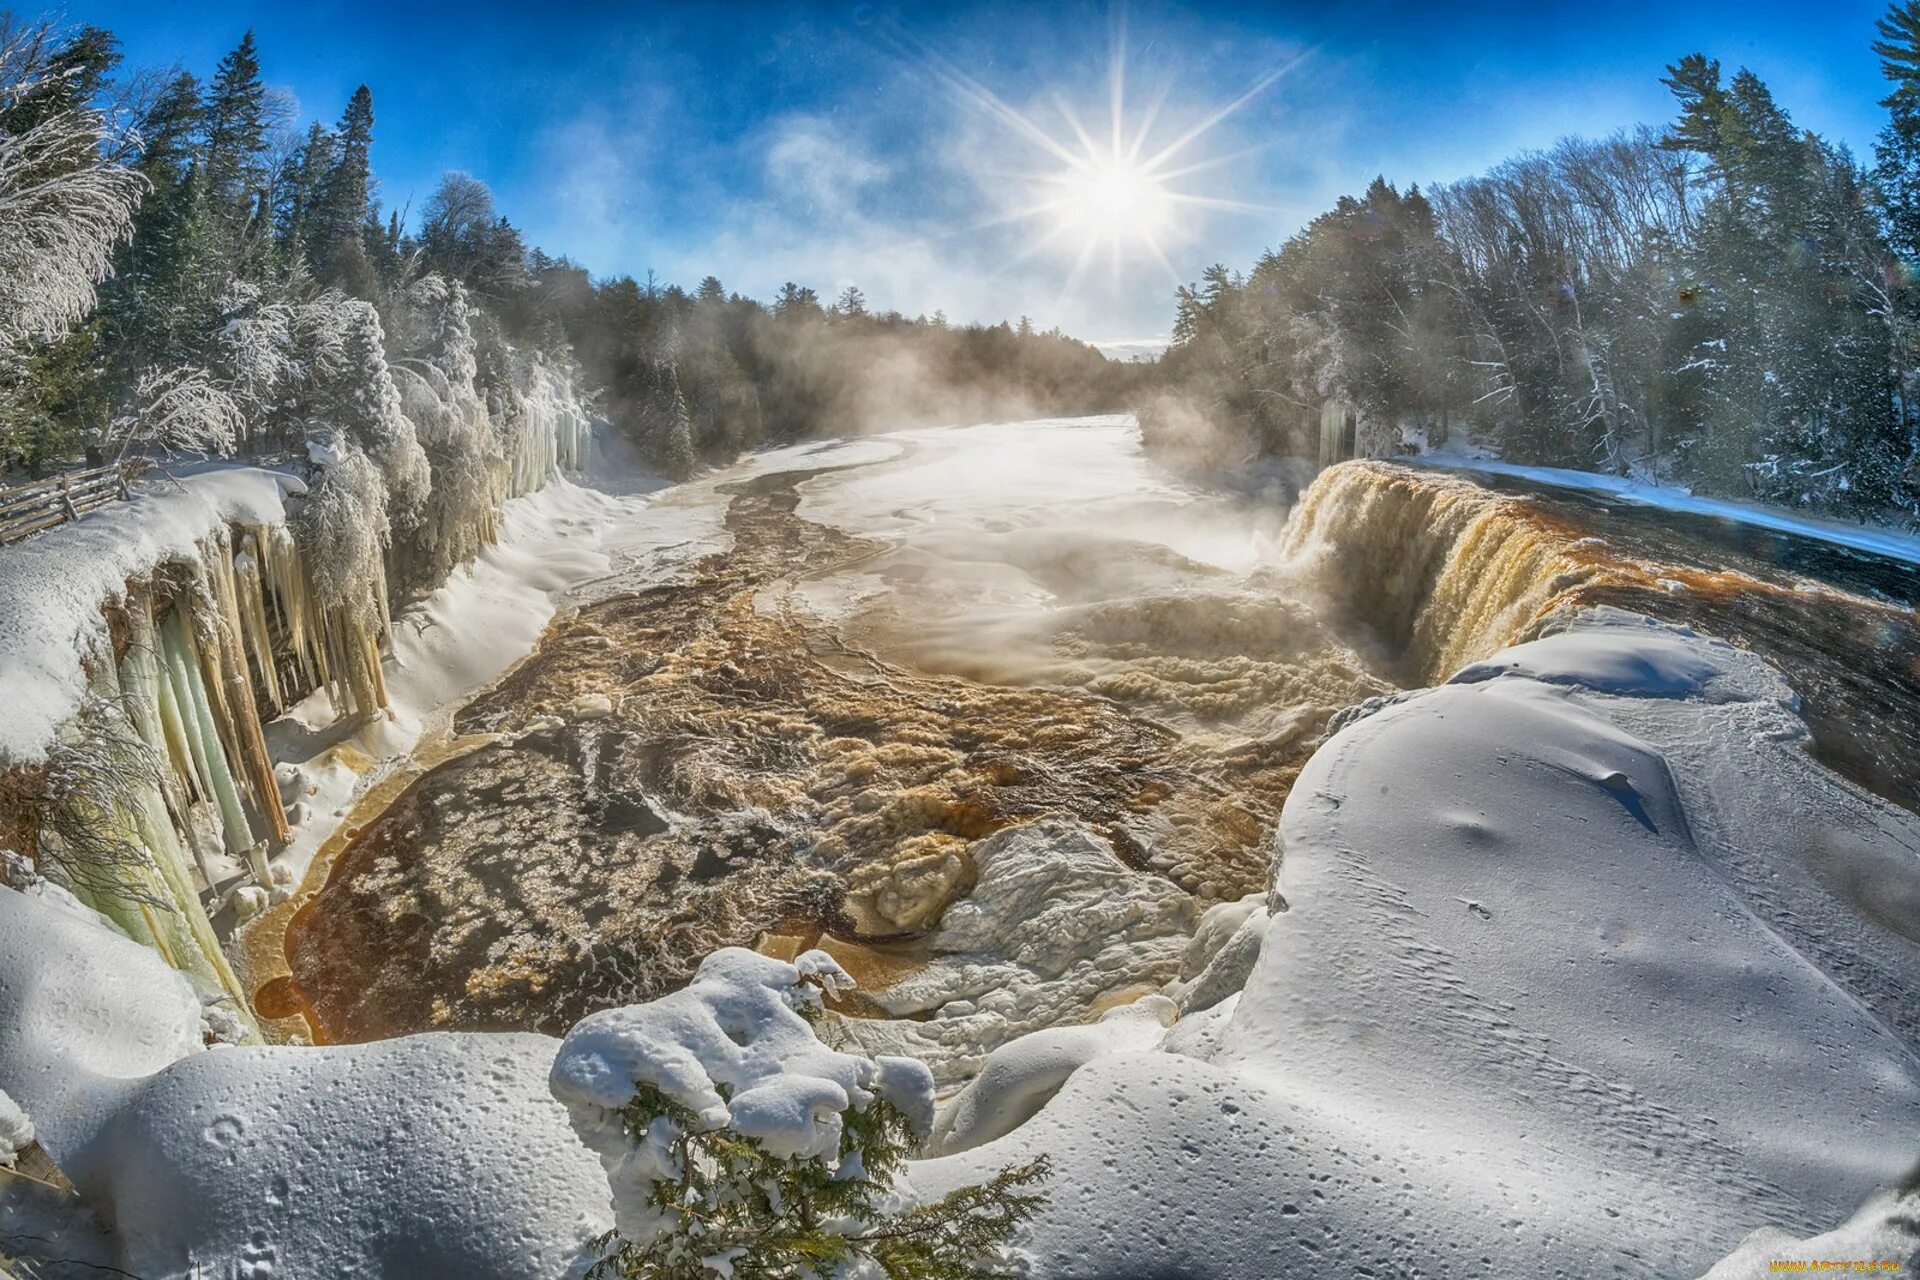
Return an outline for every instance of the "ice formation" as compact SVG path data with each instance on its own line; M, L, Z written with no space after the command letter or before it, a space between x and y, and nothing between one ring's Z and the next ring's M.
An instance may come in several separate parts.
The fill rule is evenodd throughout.
M287 344L294 329L312 329L355 360L380 394L359 397L357 375L332 388L335 426L317 438L311 485L280 471L216 463L146 480L133 500L101 509L10 548L0 571L0 686L8 690L11 713L0 726L0 817L10 838L90 905L194 979L223 1035L257 1038L247 1000L215 936L200 896L243 873L252 883L236 890L243 915L290 891L291 868L273 869L269 857L295 842L288 812L305 819L304 797L284 795L263 723L322 690L328 714L370 723L391 707L385 664L394 651L388 566L421 563L433 580L474 556L501 531L497 507L507 494L540 487L584 453L588 421L564 366L520 356L511 475L473 387L472 359L456 323L440 352L460 379L450 383L434 364L429 408L449 416L495 460L435 529L440 545L396 555L388 518L404 508L415 532L425 517L427 462L381 349L378 323L364 304L316 305L236 318L230 334L253 389L269 399L288 386ZM524 622L484 646L532 640ZM521 592L549 603L533 573ZM466 664L441 675L443 683L469 674ZM459 319L457 287L443 312Z
M979 1070L991 1050L1030 1031L1076 1021L1090 1012L1154 991L1177 976L1200 912L1194 898L1164 879L1125 866L1104 839L1078 822L1046 820L1005 830L970 846L978 880L970 895L948 909L940 925L925 940L926 961L870 998L893 1018L848 1020L845 1033L865 1050L905 1053L930 1061L942 1082L961 1080Z
M128 581L145 581L163 563L198 560L200 544L229 522L275 525L285 522L287 499L303 490L294 476L248 467L225 466L146 482L134 500L89 513L85 519L52 529L8 550L0 567L0 683L8 692L8 715L0 720L0 760L12 766L43 761L61 725L77 714L86 694L85 661L98 656L107 638L99 616L102 604L123 598Z

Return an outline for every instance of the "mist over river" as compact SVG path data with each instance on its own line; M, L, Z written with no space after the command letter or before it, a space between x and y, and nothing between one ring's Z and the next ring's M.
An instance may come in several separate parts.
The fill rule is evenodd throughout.
M1909 567L1796 539L1619 510L1592 498L1379 462L1343 463L1300 493L1188 480L1146 457L1128 417L914 430L766 453L672 491L665 506L708 511L724 536L673 581L635 587L618 572L578 594L527 659L455 716L453 748L323 868L285 938L293 988L274 993L330 1041L368 1040L437 1027L563 1030L584 1013L672 989L717 945L832 949L862 985L841 1007L955 1072L1018 1032L1121 1004L1171 979L1201 910L1269 887L1276 820L1296 773L1349 706L1434 682L1589 605L1611 604L1694 626L1773 657L1801 697L1819 758L1868 789L1913 808L1919 689ZM1022 939L1023 897L999 878L1010 841L1042 867L1054 855L1086 870L1086 902L1120 906L1104 938ZM963 945L976 965L1018 959L996 1022L927 973ZM989 900L1004 933L950 937L949 907ZM1897 902L1895 928L1920 936Z

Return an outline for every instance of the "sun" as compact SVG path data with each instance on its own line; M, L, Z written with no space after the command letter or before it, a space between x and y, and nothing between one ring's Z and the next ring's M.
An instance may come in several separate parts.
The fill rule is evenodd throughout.
M1082 122L1082 116L1060 91L1050 94L1052 110L1024 111L1014 107L976 79L924 46L902 41L964 103L1004 127L1023 148L1040 155L1044 168L999 175L994 182L1009 192L1009 212L964 230L1031 222L1036 232L999 270L1009 270L1047 250L1063 250L1073 264L1061 288L1062 297L1075 291L1092 261L1105 256L1117 286L1130 262L1153 261L1177 284L1181 278L1168 256L1169 245L1188 238L1195 216L1208 209L1271 215L1272 207L1209 196L1184 188L1181 181L1251 153L1198 157L1196 151L1217 126L1253 101L1307 56L1305 52L1259 76L1243 93L1213 110L1189 101L1186 112L1163 111L1173 93L1168 84L1139 112L1128 109L1126 30L1123 16L1115 24L1108 68L1107 119L1097 138ZM1165 118L1178 115L1194 123L1164 128Z
M1053 180L1063 190L1051 207L1064 231L1100 242L1131 242L1151 246L1169 229L1175 202L1163 179L1145 166L1125 156L1108 155L1073 166Z

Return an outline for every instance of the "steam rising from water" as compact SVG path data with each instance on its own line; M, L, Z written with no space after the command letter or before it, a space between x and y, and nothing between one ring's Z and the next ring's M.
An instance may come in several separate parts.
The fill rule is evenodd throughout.
M895 545L846 574L798 586L802 599L874 648L917 667L994 683L1060 685L1107 696L1190 734L1216 738L1294 737L1307 721L1388 689L1384 656L1369 656L1321 623L1323 584L1286 557L1287 509L1271 502L1189 485L1146 460L1130 419L1116 418L1089 423L1037 423L900 433L910 452L894 464L820 477L805 485L801 517L889 538Z
M688 581L608 598L553 626L534 657L459 715L461 732L498 734L486 747L436 768L359 838L288 936L291 967L327 1034L356 1039L436 1026L563 1026L590 1009L667 990L714 946L788 935L804 943L825 931L866 948L862 983L883 988L916 964L914 947L973 883L972 850L997 832L1044 817L1087 824L1133 867L1207 901L1235 898L1268 883L1272 824L1299 768L1340 710L1405 685L1429 683L1545 627L1563 609L1605 602L1690 624L1760 650L1795 684L1819 754L1862 784L1913 805L1920 682L1913 612L1808 584L1692 533L1662 527L1648 540L1550 496L1504 496L1463 479L1378 462L1345 463L1320 475L1293 510L1187 484L1148 463L1128 419L895 432L899 455L822 472L742 468L715 479L733 546L698 563ZM1902 896L1891 927L1912 923Z

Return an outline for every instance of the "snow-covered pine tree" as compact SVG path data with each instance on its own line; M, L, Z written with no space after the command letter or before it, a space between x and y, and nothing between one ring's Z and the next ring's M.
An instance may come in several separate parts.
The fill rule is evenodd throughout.
M869 1058L832 1049L816 1035L826 996L853 986L852 979L824 951L807 951L790 963L735 947L708 955L688 987L649 1003L604 1011L579 1022L562 1043L549 1080L579 1134L609 1172L616 1227L601 1242L606 1256L589 1274L662 1280L785 1280L813 1276L885 1276L897 1280L979 1280L1018 1273L1008 1245L1046 1199L1037 1189L1050 1173L1045 1156L933 1201L919 1201L901 1184L907 1157L929 1135L933 1118L933 1079L923 1063L900 1057Z
M693 445L691 421L673 361L661 359L653 362L646 394L639 408L636 439L646 460L663 475L682 480L691 474L698 462Z
M406 539L420 524L431 483L429 462L404 412L385 355L385 339L378 313L369 303L350 298L335 305L326 339L328 349L321 359L323 383L315 407L319 426L336 430L377 466L383 483L388 521L396 541Z
M416 282L393 307L403 343L410 341L413 351L393 365L403 412L412 423L430 464L432 481L415 539L412 573L420 582L440 582L454 567L471 559L490 534L502 461L489 416L474 384L477 364L466 290L431 274Z

